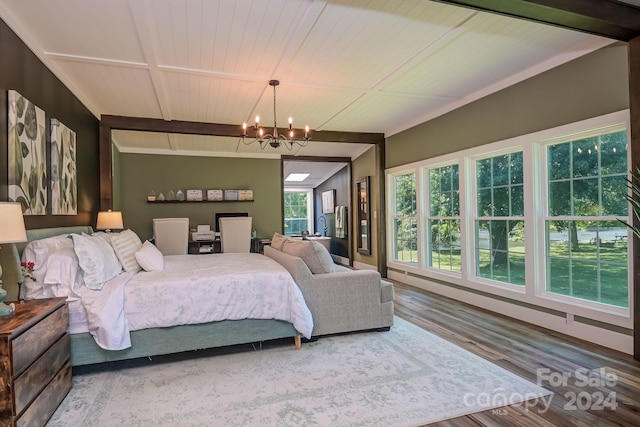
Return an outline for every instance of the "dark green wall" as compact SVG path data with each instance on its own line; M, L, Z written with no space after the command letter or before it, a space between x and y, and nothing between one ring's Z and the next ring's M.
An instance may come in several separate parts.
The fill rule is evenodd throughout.
M7 143L8 125L7 120L8 90L15 90L40 108L45 111L45 126L47 157L47 173L50 174L50 119L55 118L77 133L77 145L78 215L50 215L51 205L47 206L48 215L25 216L25 224L28 229L59 226L78 225L94 225L99 207L99 178L98 133L99 121L51 72L26 46L6 24L0 20L0 171L0 200L4 201L8 200L8 176ZM47 200L51 201L51 192L49 187Z
M387 138L386 143L386 168L393 167L506 139L629 108L627 50L626 44L617 43L577 59L455 110L444 115Z
M326 217L327 232L327 236L332 237L330 245L330 253L346 258L349 258L349 243L348 238L352 228L350 222L347 229L347 238L344 239L335 237L335 213L322 214L322 203L321 194L322 192L335 189L336 193L334 201L335 206L343 205L350 206L350 183L349 168L346 166L339 171L320 185L314 191L314 200L315 218L322 216ZM352 217L348 209L348 216Z
M152 219L166 217L189 217L191 228L201 224L208 224L214 229L214 212L248 212L253 218L253 223L259 237L272 236L274 232L282 232L282 216L281 161L277 159L251 159L158 155L118 153L113 157L117 158L118 187L114 187L114 209L123 211L124 228L131 228L143 239L152 238ZM254 202L204 202L159 204L147 203L147 195L152 189L158 196L161 192L166 196L170 190L176 192L180 189L186 194L186 189L251 189L254 194Z

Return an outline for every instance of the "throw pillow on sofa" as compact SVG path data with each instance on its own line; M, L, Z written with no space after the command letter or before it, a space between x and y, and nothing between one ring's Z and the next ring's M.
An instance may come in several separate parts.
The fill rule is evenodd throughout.
M314 274L335 272L335 266L331 257L327 249L321 244L313 241L289 239L285 241L282 252L299 257L303 260L310 270Z
M282 251L285 243L288 239L287 237L276 232L273 236L270 245L275 249Z

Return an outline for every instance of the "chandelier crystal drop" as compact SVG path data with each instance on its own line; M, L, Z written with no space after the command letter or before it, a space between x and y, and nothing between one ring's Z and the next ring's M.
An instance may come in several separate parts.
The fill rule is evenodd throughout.
M261 150L269 146L273 148L277 148L283 145L290 151L295 143L301 147L306 147L309 141L309 127L305 125L304 137L301 141L294 138L293 120L290 116L288 120L288 135L280 134L278 132L276 113L276 88L279 84L279 80L270 80L269 85L273 87L273 133L265 135L265 131L260 125L260 117L256 115L255 123L253 127L254 134L253 139L248 140L247 125L245 121L242 126L243 129L242 140L245 145L249 145L255 142L259 142Z

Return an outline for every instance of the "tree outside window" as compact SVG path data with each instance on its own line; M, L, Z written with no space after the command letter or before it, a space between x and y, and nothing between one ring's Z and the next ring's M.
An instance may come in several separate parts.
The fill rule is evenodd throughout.
M460 221L459 184L459 168L457 164L429 170L429 214L427 218L428 242L428 266L435 268L445 270L461 272Z
M525 285L524 211L523 158L522 152L515 152L476 161L476 190L475 251L477 276L514 285Z
M417 263L418 259L417 246L418 238L417 234L416 183L416 173L401 174L394 177L395 205L394 220L394 255L396 260L404 262Z
M628 217L627 190L627 131L617 131L547 146L547 186L548 214L545 221L546 239L546 291L553 293L628 308L628 263L627 230L615 217Z
M310 197L308 191L286 191L284 194L284 213L285 235L300 235L304 231L309 231L309 211L310 213L309 203Z

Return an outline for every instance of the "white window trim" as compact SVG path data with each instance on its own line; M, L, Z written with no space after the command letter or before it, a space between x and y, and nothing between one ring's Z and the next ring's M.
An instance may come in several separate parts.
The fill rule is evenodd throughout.
M591 128L595 133L619 123L625 123L629 131L629 110L624 110L604 115L472 148L458 152L395 167L386 170L388 195L387 202L387 230L388 254L387 265L391 268L447 282L533 305L591 319L626 328L632 328L631 308L619 308L599 303L590 303L574 298L568 298L553 294L553 298L540 295L536 284L545 279L544 272L540 273L540 266L544 267L544 239L540 240L540 233L544 233L544 222L540 227L541 206L533 202L540 199L540 191L547 191L542 186L546 180L536 165L540 160L540 145L552 141L569 140ZM503 152L523 151L525 214L525 248L527 260L525 287L474 280L473 264L469 257L473 255L473 224L470 220L469 210L473 208L472 198L475 177L470 166L476 157L491 157ZM424 214L420 177L422 169L448 163L459 163L461 221L462 275L453 274L441 270L425 268L421 250L424 245L421 230L422 218ZM394 176L412 172L416 174L419 240L418 245L418 262L414 264L402 263L393 259L393 218L395 197ZM633 257L629 255L629 304L633 306ZM633 239L629 238L629 254L633 253Z
M462 186L463 178L462 170L464 167L458 163L457 159L435 164L431 164L427 167L420 167L420 179L423 183L422 188L426 189L422 198L423 202L422 209L419 210L419 220L422 224L423 228L429 232L428 223L429 219L434 218L442 218L440 217L433 217L429 214L431 209L430 202L428 195L430 187L430 171L436 169L454 165L458 166L459 192L459 199L460 215L446 218L460 221L460 226L461 268L462 271L465 269L465 262L464 258L465 254L464 247L464 237L466 233L464 231L462 218L463 206L462 201L463 197L460 188ZM453 271L438 268L429 265L428 258L430 250L427 237L418 244L425 256L419 259L423 269L458 278L462 278L462 272Z
M284 190L285 193L307 193L307 220L310 227L315 227L314 214L314 192L313 188L288 187L285 187ZM312 234L314 233L310 230L309 230Z
M633 283L633 257L629 256L627 261L628 283L628 294L629 308L624 308L558 294L546 291L545 283L546 274L545 249L545 221L549 220L547 202L548 174L543 174L537 181L540 186L537 193L537 197L540 202L540 214L536 216L536 238L540 243L536 257L541 261L536 264L539 268L536 276L543 279L535 281L535 295L546 300L574 305L590 310L622 316L630 316L630 308L633 303L632 297ZM547 147L554 144L565 143L576 139L580 139L623 130L627 130L627 143L630 147L630 126L628 114L620 116L619 121L592 128L584 132L576 131L568 135L564 135L557 138L551 138L536 144L537 158L541 166L538 170L546 170L547 160ZM633 255L633 239L629 230L627 230L628 253ZM617 217L611 216L601 217L580 217L585 220L608 220L615 221ZM629 166L631 163L631 150L627 150L627 159ZM631 221L632 212L630 212L626 221ZM568 130L573 130L573 126L568 125ZM570 215L570 219L577 218ZM559 221L565 217L558 217Z

